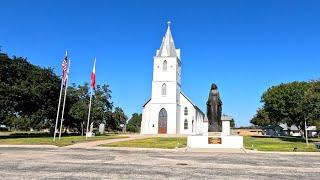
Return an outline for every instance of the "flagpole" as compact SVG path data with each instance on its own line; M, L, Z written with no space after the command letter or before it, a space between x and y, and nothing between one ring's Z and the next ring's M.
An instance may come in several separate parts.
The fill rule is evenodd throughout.
M87 141L89 128L90 116L91 107L92 99L93 91L92 78L91 81L90 88L91 92L90 95L89 110L88 115L87 126L86 135L86 139ZM95 68L96 60L95 58L94 64L93 71L92 73L94 73L94 77L95 75ZM91 77L92 75L91 73Z
M67 80L66 81L65 88L64 99L63 104L62 115L60 125L59 140L61 139L62 125L63 120L64 122L64 114L65 108L65 104L67 93L68 84L69 78L69 72L71 59L69 59L68 64Z
M90 97L89 108L88 117L87 124L86 137L86 141L88 137L89 125L90 117L91 105L92 101L92 97L93 91L91 86L90 90L91 89Z
M61 99L63 87L63 80L61 77L61 85L60 90L59 101L58 106L56 119L54 132L54 136L53 141L55 141L56 137L56 133L57 129L58 121L60 109Z

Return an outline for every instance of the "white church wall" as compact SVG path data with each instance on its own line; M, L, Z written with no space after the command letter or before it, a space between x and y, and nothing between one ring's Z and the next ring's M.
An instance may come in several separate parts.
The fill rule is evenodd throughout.
M177 104L176 117L176 132L177 134L181 134L181 105L179 104Z
M153 76L153 81L177 81L177 72L176 74L177 68L176 70L177 66L176 65L178 61L177 57L154 57ZM163 62L166 61L167 61L167 70L163 70Z
M176 91L177 87L177 83L176 82L155 82L155 80L152 84L152 99L153 103L175 103L177 102ZM162 95L162 87L164 83L166 84L166 95Z
M144 130L143 131L141 127L141 134L158 134L158 119L160 110L163 108L167 111L167 134L176 134L176 120L177 116L176 111L177 113L177 108L176 104L161 104L153 103L150 101L143 109L142 124L144 128Z
M146 104L145 105L142 112L141 130L140 133L143 134L155 134L153 133L152 132L152 128L150 128L150 121L151 117L150 112L150 102Z
M208 122L206 121L207 122L203 122L202 125L202 132L199 133L202 134L208 134Z
M180 133L183 134L192 134L192 119L196 118L195 117L195 110L194 106L190 103L190 101L185 98L181 93L180 95L181 113L180 112L181 117L180 121ZM184 129L184 123L186 119L188 123L188 129ZM185 114L185 108L187 108L188 112L186 116Z
M176 92L180 93L180 87L178 83L177 85L177 75L176 70L178 61L177 57L154 57L154 68L153 72L152 91L152 100L153 102L164 103L178 103L179 105L179 95L178 98ZM162 95L162 87L165 83L166 89L166 95ZM163 68L163 64L165 60L167 63L167 67L165 71Z

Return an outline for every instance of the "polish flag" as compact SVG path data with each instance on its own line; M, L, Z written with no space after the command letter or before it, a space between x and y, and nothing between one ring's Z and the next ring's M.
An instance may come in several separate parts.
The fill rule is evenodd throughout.
M96 60L95 58L93 69L91 75L91 88L95 89L96 83L96 79L95 68Z

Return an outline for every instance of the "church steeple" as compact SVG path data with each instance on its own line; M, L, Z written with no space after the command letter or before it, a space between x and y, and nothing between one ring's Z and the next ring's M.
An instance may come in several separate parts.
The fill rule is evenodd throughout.
M171 22L169 21L168 20L168 25L166 33L164 37L163 38L162 43L159 50L157 51L156 56L159 57L179 57L179 53L177 53L177 49L175 47L171 32L170 26Z

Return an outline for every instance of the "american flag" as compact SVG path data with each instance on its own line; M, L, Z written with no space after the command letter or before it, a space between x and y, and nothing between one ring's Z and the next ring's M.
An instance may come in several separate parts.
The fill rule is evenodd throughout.
M66 55L62 62L62 78L63 84L65 87L67 82L68 76L68 59Z

